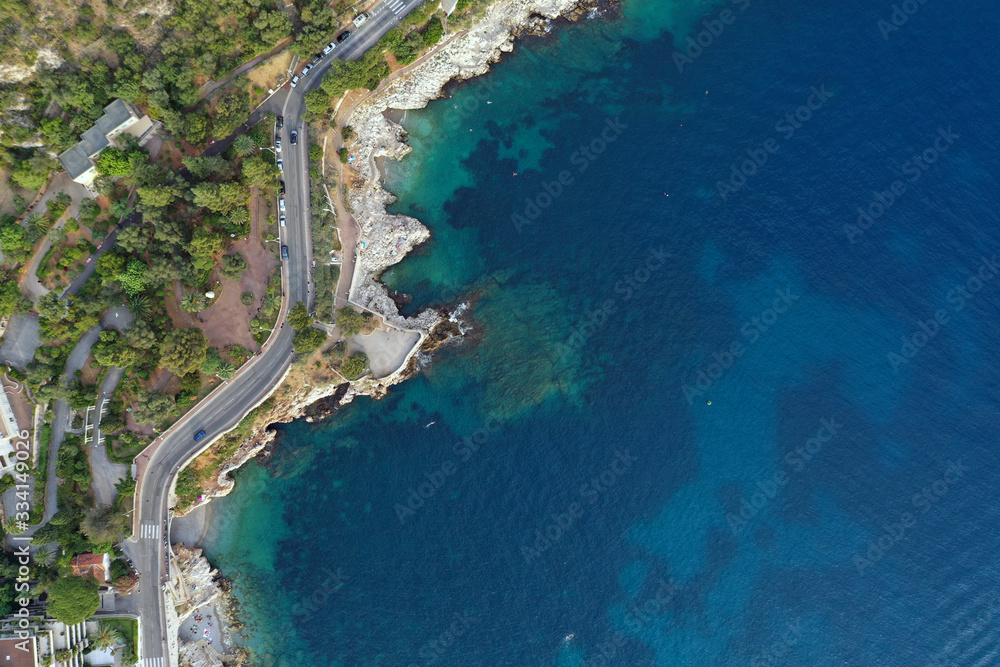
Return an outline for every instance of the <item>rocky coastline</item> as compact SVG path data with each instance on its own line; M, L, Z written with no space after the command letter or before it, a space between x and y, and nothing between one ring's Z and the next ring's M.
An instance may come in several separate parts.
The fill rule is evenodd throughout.
M259 416L252 435L214 473L209 487L199 505L230 493L236 484L230 474L258 456L268 456L279 434L271 426L301 418L311 422L333 414L357 396L383 397L390 387L417 374L436 349L463 335L457 312L429 309L405 319L379 276L431 236L429 230L416 218L388 213L387 208L396 198L384 189L378 162L387 158L402 159L411 149L405 142L406 133L402 126L390 119L393 110L421 109L433 100L444 97L446 84L483 75L512 48L518 35L547 33L556 18L578 19L596 7L595 0L510 0L494 4L475 26L444 43L422 63L371 96L354 110L347 122L354 128L357 139L352 149L358 182L348 189L347 204L358 223L364 247L359 251L350 298L354 304L378 314L391 327L420 333L421 339L400 369L381 379L366 378L354 383L336 381L320 386L291 387L276 397L274 407ZM226 583L194 546L176 545L175 550L187 563L186 568L205 581L206 591L222 609L235 609ZM214 652L193 644L180 645L181 665L215 665ZM241 665L246 656L227 656L227 660ZM235 628L233 614L228 612L229 630Z

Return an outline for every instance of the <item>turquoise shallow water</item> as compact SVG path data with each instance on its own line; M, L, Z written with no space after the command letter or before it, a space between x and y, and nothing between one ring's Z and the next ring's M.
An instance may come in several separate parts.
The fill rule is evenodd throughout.
M321 424L291 423L272 461L241 470L235 494L220 501L205 548L234 583L258 665L976 665L996 663L997 455L997 180L996 6L975 0L960 12L929 0L902 20L890 5L799 3L661 3L625 1L622 15L561 26L547 38L526 40L488 76L450 88L451 97L405 116L414 153L390 167L386 185L400 196L394 210L419 216L434 232L432 240L384 276L388 286L414 295L412 307L469 300L472 332L464 345L439 353L428 373L397 387L383 401L362 400Z

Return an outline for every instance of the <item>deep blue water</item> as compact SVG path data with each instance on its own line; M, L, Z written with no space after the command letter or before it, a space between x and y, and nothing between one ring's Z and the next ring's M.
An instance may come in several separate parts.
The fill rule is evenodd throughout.
M894 4L742 1L720 4L625 1L622 16L561 25L550 37L526 40L488 76L451 88L452 97L405 116L415 151L388 173L398 211L419 216L435 233L430 243L384 276L390 286L414 295L413 307L469 299L473 332L463 345L438 354L429 372L393 389L384 401L361 400L323 424L290 424L273 461L241 470L235 494L218 502L207 552L235 584L258 665L677 665L988 665L1000 663L998 388L1000 268L997 48L1000 8L984 0L908 4L890 33ZM702 30L703 47L678 69L674 55Z

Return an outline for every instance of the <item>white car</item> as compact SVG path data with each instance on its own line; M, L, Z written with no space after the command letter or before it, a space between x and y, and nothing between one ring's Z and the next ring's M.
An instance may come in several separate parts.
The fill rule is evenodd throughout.
M300 79L300 77L298 76L294 76L291 80L290 87L293 88L295 87Z
M286 224L286 216L282 214L279 218L280 226L285 228Z
M280 198L279 201L279 208L281 212L285 212L286 209L285 200L284 198ZM284 216L281 217L284 218Z
M276 163L277 166L279 170L279 172L283 172L283 161L279 158Z
M311 70L313 68L312 64L306 66L303 70L301 74L301 77L305 77Z
M336 43L334 42L330 42L323 50L323 55L327 55L333 51L336 47Z
M275 143L275 148L277 152L281 152L282 150L281 140L276 138Z
M370 14L363 12L356 17L353 22L356 27L359 27L366 21L370 18Z

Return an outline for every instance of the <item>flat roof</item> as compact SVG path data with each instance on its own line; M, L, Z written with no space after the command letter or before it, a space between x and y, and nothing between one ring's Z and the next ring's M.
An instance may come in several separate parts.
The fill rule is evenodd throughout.
M35 654L35 647L36 643L33 637L28 639L20 639L14 638L4 639L0 639L0 667L35 667L36 663ZM21 649L27 647L27 651Z

